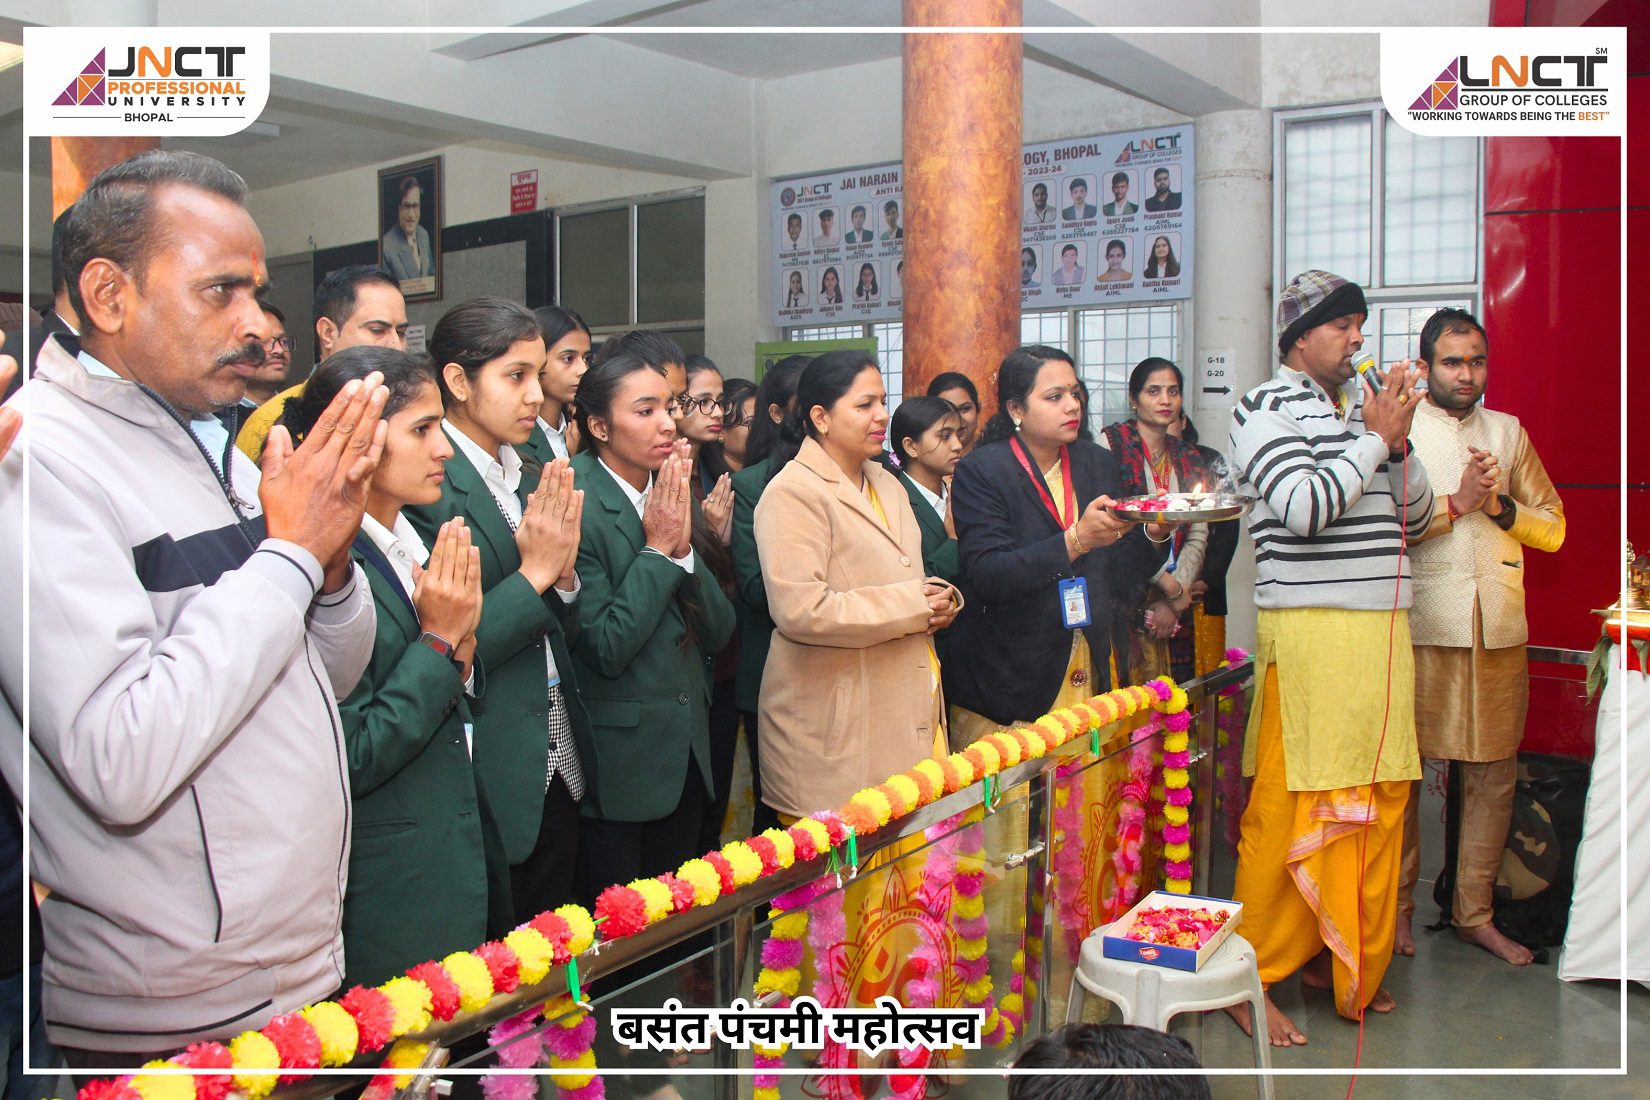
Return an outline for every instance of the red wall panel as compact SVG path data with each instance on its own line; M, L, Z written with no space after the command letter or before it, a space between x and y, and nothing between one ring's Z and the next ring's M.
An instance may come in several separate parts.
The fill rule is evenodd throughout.
M1486 139L1485 213L1513 210L1544 211L1618 207L1620 155L1616 137L1499 137Z
M1614 210L1556 214L1503 214L1486 217L1485 322L1492 350L1487 405L1519 416L1535 442L1553 481L1618 484L1621 441L1618 427L1620 334L1618 214Z

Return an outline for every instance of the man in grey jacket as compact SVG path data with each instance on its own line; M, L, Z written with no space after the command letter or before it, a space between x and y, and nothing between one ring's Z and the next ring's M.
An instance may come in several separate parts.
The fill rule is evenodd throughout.
M278 428L259 474L214 413L236 403L262 355L269 324L257 298L268 280L262 239L244 205L244 181L209 157L154 150L99 173L79 202L64 252L70 292L83 325L78 359L50 340L20 397L29 428L25 446L0 462L0 575L27 579L26 645L0 648L0 689L27 708L27 752L16 727L0 728L0 769L28 806L33 878L45 888L45 1010L49 1033L77 1067L129 1068L198 1040L226 1038L335 991L344 969L339 931L350 825L346 762L334 700L351 690L371 654L375 617L367 586L347 554L383 444L383 389L375 376L339 398L299 449ZM0 621L21 621L25 585L0 585Z

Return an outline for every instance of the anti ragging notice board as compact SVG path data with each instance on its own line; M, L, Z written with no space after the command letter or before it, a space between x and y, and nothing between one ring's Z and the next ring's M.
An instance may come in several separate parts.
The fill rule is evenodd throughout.
M1162 129L1076 138L1025 146L1022 159L1020 280L1023 309L1044 309L1185 298L1191 294L1195 221L1193 125L1187 124ZM780 180L772 188L774 323L783 326L898 320L902 316L906 218L900 163Z

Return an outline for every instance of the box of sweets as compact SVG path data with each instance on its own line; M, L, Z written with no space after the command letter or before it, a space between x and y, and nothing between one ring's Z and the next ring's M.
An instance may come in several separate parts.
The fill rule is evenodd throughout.
M1147 894L1126 914L1106 929L1102 943L1104 957L1195 972L1210 958L1240 922L1243 905L1232 900L1170 893L1159 890Z

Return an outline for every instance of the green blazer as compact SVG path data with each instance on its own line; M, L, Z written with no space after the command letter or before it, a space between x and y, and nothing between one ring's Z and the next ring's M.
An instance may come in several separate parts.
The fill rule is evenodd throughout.
M771 461L764 459L733 475L731 482L735 495L730 550L734 565L741 650L735 678L735 702L739 710L752 714L758 711L762 675L770 646L774 625L767 611L767 600L754 533L754 512L767 480Z
M924 568L926 574L940 577L961 587L961 571L958 541L947 534L944 523L906 472L900 471L897 475L906 491L921 531ZM936 655L943 661L946 654L948 629L935 635Z
M524 862L535 847L542 817L548 762L548 698L543 643L549 639L576 738L589 739L588 721L579 700L578 681L566 636L576 630L577 612L550 589L541 597L519 572L520 560L512 531L478 472L460 451L448 462L440 500L434 505L403 510L418 531L431 545L442 522L462 514L479 549L484 594L482 617L477 633L477 657L488 672L487 706L475 719L475 765L493 805L509 864ZM523 498L531 487L524 476L519 492Z
M926 575L940 577L956 585L961 574L958 541L947 534L944 524L920 489L905 471L900 471L898 475L906 491L922 534L922 550Z
M531 482L525 486L528 493L537 485L538 471L558 457L541 426L535 423L527 442L515 448L534 470ZM524 484L529 479L524 476Z
M710 665L735 628L733 606L701 560L691 575L663 555L642 551L646 540L637 511L592 451L574 455L575 484L586 491L578 563L582 628L573 645L573 661L590 724L576 730L588 785L583 814L615 821L648 821L666 817L676 808L692 767L697 766L708 796L713 791L708 726ZM679 588L700 608L695 645L685 647L686 625L675 598Z
M421 631L415 611L381 553L362 535L352 552L367 577L377 612L375 643L368 667L339 710L350 776L353 817L349 875L342 920L348 985L377 985L423 961L472 946L509 925L511 903L504 854L489 807L465 745L464 728L472 717L455 665L418 641Z

